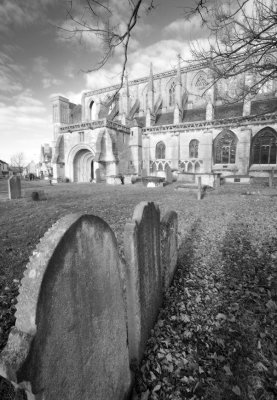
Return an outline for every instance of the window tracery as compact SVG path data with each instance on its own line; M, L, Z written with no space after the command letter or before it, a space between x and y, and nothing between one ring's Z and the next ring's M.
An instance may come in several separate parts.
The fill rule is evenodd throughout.
M217 163L222 164L231 164L236 162L236 154L237 138L235 134L231 131L229 130L224 130L218 135L214 141L214 161L217 165Z
M271 128L266 127L256 134L254 138L253 138L251 155L252 159L252 164L276 164L277 151L277 134L275 130Z
M198 158L198 153L199 141L195 139L194 139L190 141L189 146L189 152L190 158Z

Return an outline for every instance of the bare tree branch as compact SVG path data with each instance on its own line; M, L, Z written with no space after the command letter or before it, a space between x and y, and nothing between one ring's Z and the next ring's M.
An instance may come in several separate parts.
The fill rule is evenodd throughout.
M112 3L107 0L81 0L82 5L81 9L77 7L78 3L77 0L69 0L66 15L67 25L58 27L59 30L70 34L69 38L78 36L81 42L85 34L92 34L96 36L102 45L102 53L99 61L91 68L82 72L89 73L100 69L114 56L116 49L122 50L123 58L119 88L114 95L115 98L124 82L124 77L128 60L128 51L132 33L139 19L139 12L142 11L147 14L155 8L154 4L154 0L126 0L127 17L123 20L115 21ZM75 4L77 8L73 8Z
M247 77L248 83L245 83L239 97L236 101L244 99L247 96L253 96L259 92L263 87L277 77L277 61L276 57L277 41L277 3L273 1L268 3L266 0L238 0L234 3L224 4L207 0L199 0L194 7L187 12L187 18L191 18L192 16L199 15L203 24L210 30L209 45L209 49L204 49L202 45L198 43L191 45L191 52L193 56L193 64L197 65L201 64L212 70L214 80L214 84L223 79L228 79L243 75Z

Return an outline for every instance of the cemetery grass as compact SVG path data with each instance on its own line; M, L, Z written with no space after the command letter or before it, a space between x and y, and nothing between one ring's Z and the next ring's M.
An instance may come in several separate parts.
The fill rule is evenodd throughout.
M141 201L155 201L160 207L162 216L169 210L175 210L178 214L180 252L177 271L172 284L166 294L163 306L149 342L140 368L135 368L137 398L153 400L160 399L254 400L259 399L272 400L277 398L277 354L276 350L277 314L277 262L276 208L277 190L261 186L247 186L225 185L214 191L208 191L202 201L196 201L196 194L174 191L174 184L163 188L146 189L141 185L108 186L100 184L61 184L53 186L40 182L23 182L23 198L11 201L6 200L0 201L1 240L0 255L0 349L4 347L10 330L15 321L14 314L19 283L29 258L39 240L56 220L67 214L77 212L98 215L110 224L116 235L120 248L122 248L123 230L127 219L131 218L135 207ZM31 200L30 193L36 189L44 189L48 200L37 202Z

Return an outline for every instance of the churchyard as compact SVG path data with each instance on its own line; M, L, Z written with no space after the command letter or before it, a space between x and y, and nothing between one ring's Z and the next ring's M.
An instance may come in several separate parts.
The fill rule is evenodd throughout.
M115 234L118 244L118 251L127 263L132 256L131 245L124 248L126 237L126 222L128 222L128 240L133 237L136 228L130 221L137 205L142 202L153 202L160 208L161 218L171 209L178 214L178 238L179 248L176 272L171 285L164 293L157 322L151 331L143 356L137 356L141 363L131 366L135 381L133 399L155 400L160 399L231 399L255 399L260 398L272 400L276 398L277 356L276 352L277 310L277 240L276 187L269 188L264 185L224 185L215 190L206 192L202 200L197 200L196 193L175 190L176 183L165 187L147 188L141 184L112 186L101 184L60 184L52 186L44 182L22 182L22 199L6 200L4 182L0 180L0 218L1 222L0 241L0 345L3 350L15 319L14 315L20 282L29 259L40 240L49 229L62 218L69 224L67 214L76 213L94 215L104 220ZM60 225L56 225L40 243L41 249L49 239L49 249L61 230ZM75 311L78 315L73 318L72 327L87 321L87 311L77 307ZM47 200L33 201L31 193L43 189ZM128 344L135 357L140 352L135 339ZM137 312L135 307L128 311L128 317L132 319ZM149 292L154 292L156 287L149 287ZM136 334L129 329L130 338ZM131 304L138 304L133 297ZM65 310L60 310L61 319ZM32 260L34 266L36 254ZM114 255L117 261L116 249Z

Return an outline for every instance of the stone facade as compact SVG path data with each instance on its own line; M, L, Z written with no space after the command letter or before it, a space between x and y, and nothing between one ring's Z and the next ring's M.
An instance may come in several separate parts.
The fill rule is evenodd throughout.
M247 98L242 102L232 101L226 104L226 96L235 100L246 76L220 82L210 88L212 76L209 70L193 67L181 68L179 63L176 69L154 75L151 65L149 77L128 81L127 77L122 88L117 85L101 89L83 92L81 105L72 104L65 97L59 96L52 97L53 109L54 133L52 165L54 177L81 182L96 180L97 175L104 181L111 176L133 174L142 176L142 169L146 175L166 176L166 168L182 172L229 175L261 175L276 166L277 116L277 82L272 82L260 91L255 98Z

